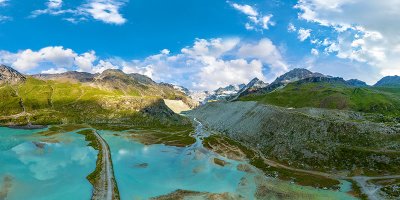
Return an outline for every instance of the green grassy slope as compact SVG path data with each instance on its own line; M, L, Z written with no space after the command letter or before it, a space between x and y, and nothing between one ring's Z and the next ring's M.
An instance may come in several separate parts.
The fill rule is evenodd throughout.
M84 123L97 124L108 124L149 125L157 125L164 126L189 124L185 119L168 111L167 107L163 104L162 99L164 96L153 92L151 96L139 96L136 94L127 93L117 89L111 90L80 83L69 83L53 81L46 81L28 77L24 83L17 85L4 85L0 86L0 124L25 124L29 122L36 124ZM163 110L165 112L151 112L153 107ZM174 94L169 96L180 98L179 95L165 89L167 92ZM149 95L151 91L146 91ZM26 112L23 112L24 108Z
M400 114L400 88L367 87L352 87L341 84L323 83L302 83L300 84L295 82L290 84L283 88L263 95L250 95L242 97L240 100L245 101L253 101L285 107L301 108L302 107L312 107L334 109L352 110L357 111L371 113L378 113L390 115L396 115Z

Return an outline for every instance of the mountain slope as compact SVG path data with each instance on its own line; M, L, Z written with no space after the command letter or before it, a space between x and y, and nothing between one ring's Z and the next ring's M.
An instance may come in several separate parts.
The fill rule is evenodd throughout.
M42 80L32 77L28 77L25 81L18 84L10 84L6 83L0 84L0 124L26 124L28 123L41 124L79 123L100 124L118 124L148 126L152 126L189 125L189 122L181 116L177 115L165 105L163 99L169 99L176 100L189 99L183 93L167 87L156 84L146 85L137 81L129 76L120 71L105 71L104 73L94 76L93 81L85 82L75 77L72 81L65 81L63 74L60 81L53 75L50 80ZM71 74L77 75L79 73L73 72Z
M350 85L356 87L364 87L368 86L365 82L357 79L352 79L345 81Z
M275 81L270 84L266 84L260 87L253 88L251 87L245 90L240 92L235 99L245 96L253 94L263 94L268 93L284 86L290 83L310 78L328 78L328 76L323 75L319 73L314 73L306 69L297 68L288 72L277 78L276 79Z
M396 86L400 87L400 76L387 76L383 78L377 82L374 86L384 87L385 86Z
M278 90L262 95L249 95L241 98L242 101L257 101L263 103L286 107L292 107L296 108L307 107L311 107L337 109L343 109L364 112L390 114L395 115L400 113L400 94L382 89L369 87L352 87L340 82L306 82L298 81L287 85L287 86Z
M85 82L89 82L93 81L96 74L92 74L84 72L70 71L67 72L58 74L37 74L32 76L32 77L43 80L56 80L62 82L72 82L76 83L80 82L84 83Z
M354 79L347 81L341 78L328 76L317 73L312 73L307 70L295 69L278 78L271 84L265 87L252 92L242 93L239 100L244 101L255 101L263 103L285 107L301 108L305 107L326 108L333 109L350 110L362 112L387 114L393 116L400 114L400 88L371 87L367 86L364 82Z
M400 131L398 127L371 122L361 113L320 109L290 109L251 102L221 102L209 103L187 113L196 118L209 128L223 133L232 139L239 141L255 150L259 151L268 158L296 168L329 172L342 171L353 175L368 174L396 174L400 173L398 166L400 162Z

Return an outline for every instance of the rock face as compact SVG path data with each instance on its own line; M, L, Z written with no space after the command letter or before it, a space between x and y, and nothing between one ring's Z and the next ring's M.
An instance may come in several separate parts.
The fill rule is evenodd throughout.
M234 140L240 141L249 146L262 152L266 157L274 159L284 163L291 163L300 168L324 170L328 169L347 170L354 170L359 169L375 171L396 173L398 170L396 165L400 164L400 158L383 150L387 148L393 148L399 150L400 146L393 145L393 139L400 136L399 128L371 122L364 119L362 113L335 111L314 108L310 109L289 109L273 106L259 104L255 102L213 102L187 113L196 118L210 129L222 132ZM326 169L319 169L321 167Z
M383 78L377 82L374 86L400 86L400 76L387 76Z
M4 65L0 65L0 84L8 83L9 84L17 84L25 81L27 79L22 74L10 67Z

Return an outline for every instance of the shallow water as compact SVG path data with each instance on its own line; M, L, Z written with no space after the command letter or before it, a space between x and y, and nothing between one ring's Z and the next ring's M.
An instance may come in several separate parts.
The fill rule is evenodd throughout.
M16 200L26 199L51 200L56 199L60 200L81 199L90 199L92 188L86 177L95 167L95 163L97 156L97 152L93 149L87 146L83 136L73 133L69 133L61 134L57 136L58 143L40 142L43 138L36 135L37 130L19 130L0 127L0 191L5 199Z
M98 131L110 146L116 179L119 189L121 199L146 199L170 193L178 189L215 193L223 193L227 192L232 196L241 196L245 199L253 199L258 187L268 192L267 199L278 199L283 197L287 199L353 199L345 193L349 191L349 182L343 182L343 186L340 192L331 191L299 186L291 183L263 176L261 172L254 168L252 173L248 173L237 170L237 166L240 162L224 158L204 148L201 143L202 137L206 137L208 133L199 126L197 130L196 144L183 148L160 145L144 145L128 137L122 132ZM0 127L0 200L3 190L7 192L7 199L90 199L92 189L86 177L95 167L97 151L87 146L83 136L73 133L58 134L52 141L59 141L55 143L35 143L48 139L39 136L33 130L17 130ZM215 157L230 163L223 167L212 163ZM11 187L4 187L11 183Z
M337 191L321 190L310 187L302 187L288 182L266 177L260 171L253 167L253 173L246 173L237 169L238 164L247 164L247 163L227 159L205 149L202 144L202 138L207 137L209 133L199 125L196 131L196 143L186 148L181 148L162 145L144 145L131 139L123 134L109 131L100 131L101 136L109 143L113 159L114 169L117 182L122 199L146 199L170 193L178 189L215 193L223 193L227 192L236 197L239 195L245 199L255 199L255 195L257 187L265 187L271 194L267 199L282 198L282 194L291 199L355 199L346 193L350 190L349 186L350 182L343 181L341 190ZM214 157L224 160L230 164L223 167L213 163Z

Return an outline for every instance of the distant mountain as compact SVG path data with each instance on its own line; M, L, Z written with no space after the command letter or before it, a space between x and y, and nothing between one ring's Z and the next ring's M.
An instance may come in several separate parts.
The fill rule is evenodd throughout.
M206 99L211 95L211 93L207 91L190 91L190 97L194 100L200 103L200 104L204 104Z
M368 86L365 82L357 79L351 79L346 81L349 85L357 87L364 87Z
M91 74L86 72L68 71L68 72L57 74L40 74L32 75L32 77L43 80L54 80L70 82L83 82L83 83L87 82L91 82L93 81L96 74Z
M296 68L284 74L279 77L273 82L270 84L262 84L260 85L264 87L248 88L243 91L242 90L238 96L239 97L240 97L253 94L263 94L271 92L286 85L290 83L309 78L317 78L315 79L310 79L310 81L314 80L317 81L318 77L329 78L331 77L318 73L314 73L306 69Z
M244 101L256 101L261 103L268 104L291 108L303 108L308 107L360 111L358 112L378 113L392 115L396 115L400 114L400 95L400 90L387 90L384 88L359 86L355 86L346 82L343 78L337 77L310 77L281 86L278 88L270 89L269 92L261 93L253 93L240 97L239 100ZM267 86L268 87L261 89L265 91L271 87Z
M268 85L269 84L265 83L257 78L253 78L248 84L238 84L234 85L232 84L225 87L221 87L213 91L191 92L190 95L193 99L197 100L201 103L204 104L208 102L219 101L228 101L236 99L241 93L247 90L255 90L264 87Z
M173 84L173 88L189 96L190 94L190 90L182 86L174 85Z
M247 92L250 93L257 90L268 86L270 84L263 82L264 81L257 79L259 78L254 78L246 85L241 89L234 95L228 100L235 100L242 95Z
M17 84L25 81L26 79L26 77L22 75L22 74L10 67L4 65L0 65L0 84L8 83L11 84Z
M229 85L225 87L218 88L218 89L213 91L213 92L208 93L208 96L205 98L204 103L206 102L217 101L223 101L227 100L231 97L236 95L241 89L245 87L245 84L239 84L235 85Z
M378 81L374 86L380 86L378 87L385 86L400 86L400 76L396 76L398 75L394 76L387 76Z
M281 83L285 84L297 81L308 78L313 77L326 77L325 75L318 73L314 73L306 69L298 68L296 68L284 74L276 79L272 84L277 84Z

